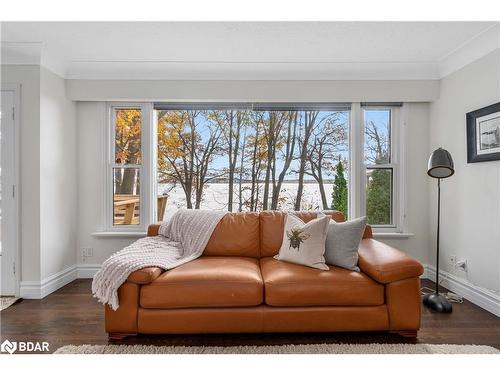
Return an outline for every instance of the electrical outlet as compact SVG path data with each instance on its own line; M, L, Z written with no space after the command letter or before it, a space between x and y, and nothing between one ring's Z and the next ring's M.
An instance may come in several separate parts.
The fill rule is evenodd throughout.
M452 254L449 257L449 265L451 269L454 269L456 265L456 255Z
M93 255L93 248L89 247L82 247L81 250L82 256L83 258L92 257Z

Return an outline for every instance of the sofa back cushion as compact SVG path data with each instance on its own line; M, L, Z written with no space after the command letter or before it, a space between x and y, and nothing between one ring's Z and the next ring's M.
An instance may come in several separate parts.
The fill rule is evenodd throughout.
M278 211L264 211L260 213L260 257L270 257L275 255L279 252L283 239L284 222L286 213ZM311 220L317 217L317 211L300 211L292 213L306 223ZM344 215L338 211L324 211L325 214L331 216L331 218L337 222L341 222L345 221Z
M230 213L226 214L216 227L203 253L204 256L234 256L260 258L259 229L259 212L243 212L241 213Z

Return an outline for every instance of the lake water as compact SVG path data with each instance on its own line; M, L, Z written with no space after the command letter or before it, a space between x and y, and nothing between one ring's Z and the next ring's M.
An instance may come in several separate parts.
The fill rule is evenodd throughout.
M201 206L202 209L214 209L223 210L227 209L228 187L228 183L213 183L205 186L204 190L204 194ZM170 190L171 185L167 184L158 184L158 195L168 191L168 199L164 217L170 217L172 213L181 208L186 207L186 201L184 193L180 185ZM322 207L319 189L319 185L315 183L306 183L304 186L301 207L304 210L315 210ZM280 195L280 202L279 209L284 210L293 210L298 184L296 183L283 183ZM239 186L236 184L234 188L234 194L233 211L237 211L239 204ZM250 196L251 183L243 183L243 201L248 200ZM331 196L333 189L333 184L329 183L324 185L328 203L331 203ZM259 198L263 196L263 186L260 186ZM244 207L243 211L249 210Z

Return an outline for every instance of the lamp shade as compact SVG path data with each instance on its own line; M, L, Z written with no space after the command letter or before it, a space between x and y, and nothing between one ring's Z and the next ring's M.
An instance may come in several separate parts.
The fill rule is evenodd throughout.
M450 153L446 150L442 148L438 148L432 153L429 159L428 164L428 170L427 172L430 177L437 178L446 178L452 176L454 173L454 165L453 160Z

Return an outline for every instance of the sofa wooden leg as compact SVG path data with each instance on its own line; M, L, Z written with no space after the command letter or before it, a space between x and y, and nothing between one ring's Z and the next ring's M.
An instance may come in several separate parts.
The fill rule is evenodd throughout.
M406 338L416 338L417 336L418 331L416 330L401 330L397 331L390 331L390 333L398 334L400 336Z
M126 333L114 332L110 332L112 333L108 333L108 339L111 341L122 340L125 338L138 335L135 333Z

